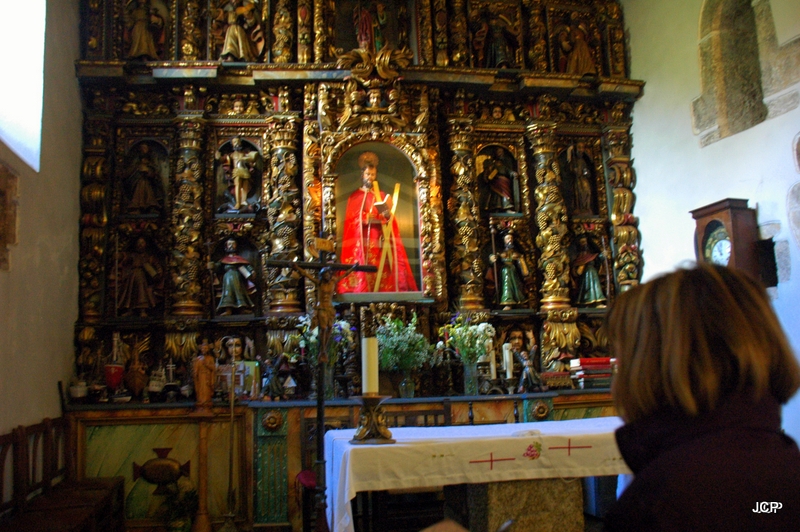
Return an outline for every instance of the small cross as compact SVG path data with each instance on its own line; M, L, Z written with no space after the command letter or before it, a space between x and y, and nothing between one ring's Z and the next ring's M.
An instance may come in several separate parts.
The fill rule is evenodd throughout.
M571 443L571 439L572 438L568 439L568 445L566 446L557 446L547 448L550 450L554 450L567 449L568 451L568 456L571 456L571 450L574 449L588 449L593 447L591 446L572 446Z
M508 461L512 461L517 459L515 458L502 458L494 459L493 457L493 453L490 453L490 459L488 460L476 460L468 462L471 464L478 463L490 463L490 470L493 470L493 463L495 462Z

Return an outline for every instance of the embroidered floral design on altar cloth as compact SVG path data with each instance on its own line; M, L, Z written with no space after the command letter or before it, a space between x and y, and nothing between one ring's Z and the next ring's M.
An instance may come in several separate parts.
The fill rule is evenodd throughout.
M541 453L542 446L540 442L535 442L528 446L523 456L527 457L530 460L534 460L540 457Z

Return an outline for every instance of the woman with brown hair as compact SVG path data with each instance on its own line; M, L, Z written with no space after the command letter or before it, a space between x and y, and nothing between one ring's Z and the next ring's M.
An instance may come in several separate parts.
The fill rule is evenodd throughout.
M742 272L720 267L701 265L671 273L621 294L608 316L609 341L618 364L612 390L616 407L626 423L615 435L623 458L634 474L634 480L606 516L606 530L665 531L723 530L727 531L800 530L800 453L795 442L781 431L780 405L786 403L800 387L800 369L763 288Z

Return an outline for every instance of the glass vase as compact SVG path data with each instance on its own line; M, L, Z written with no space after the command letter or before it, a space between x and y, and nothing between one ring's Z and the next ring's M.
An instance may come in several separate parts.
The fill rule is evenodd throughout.
M463 366L464 380L464 396L475 396L479 394L478 372L477 365L477 360L472 362L464 362Z
M415 383L410 370L403 371L403 378L400 382L398 386L398 390L400 398L413 398L415 391Z

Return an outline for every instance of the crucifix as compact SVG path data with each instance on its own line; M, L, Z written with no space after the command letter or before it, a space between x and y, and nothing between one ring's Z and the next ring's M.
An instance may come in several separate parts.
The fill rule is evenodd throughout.
M319 262L311 262L276 260L265 260L266 267L290 267L315 284L317 292L317 301L312 313L311 325L319 327L319 353L317 358L316 377L317 383L316 398L317 404L316 429L317 455L316 459L317 473L317 484L315 498L316 521L315 532L328 532L326 511L327 505L326 498L324 444L324 411L325 383L324 374L325 366L328 362L328 346L335 319L335 309L333 305L333 299L337 282L343 277L355 271L375 272L378 268L368 265L332 263L327 262L327 254L333 252L333 242L327 239L316 238L316 246L319 251ZM317 275L310 274L309 270L319 270ZM335 271L343 272L343 276L334 276Z

